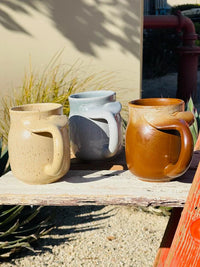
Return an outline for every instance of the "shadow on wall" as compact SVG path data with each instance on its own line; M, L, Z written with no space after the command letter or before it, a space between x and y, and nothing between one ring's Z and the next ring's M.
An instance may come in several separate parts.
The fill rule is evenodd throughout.
M38 0L15 0L14 2L10 0L0 0L0 4L6 8L5 10L11 9L13 11L22 13L30 16L30 8L42 13L40 7L41 3L46 7L48 7L48 14L41 14L48 17L52 20L55 27L64 37L70 40L79 51L90 55L97 56L95 52L94 46L101 47L109 47L109 42L115 42L125 54L127 51L133 54L138 58L140 57L139 53L140 23L140 0L129 0L125 1L121 0L111 0L107 1L95 0L91 1L81 0L43 0L42 2ZM7 11L0 10L0 24L8 30L19 32L32 36L32 35L28 28L11 17Z
M29 35L31 35L25 28L12 18L10 14L9 14L5 11L1 9L0 12L0 24L4 27L9 30L23 33ZM5 6L8 8L17 12L25 13L25 14L29 15L29 13L25 7L23 5L24 0L23 2L22 0L20 4L18 0L14 3L6 0L0 0L0 2L1 6ZM33 1L29 0L27 2L27 3L31 3Z

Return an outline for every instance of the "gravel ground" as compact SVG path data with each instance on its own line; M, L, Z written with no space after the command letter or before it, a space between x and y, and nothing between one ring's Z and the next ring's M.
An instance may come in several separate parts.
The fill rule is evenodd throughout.
M143 267L152 266L157 250L159 246L169 218L168 216L159 216L149 212L144 212L138 208L127 206L85 206L81 207L56 207L57 213L56 220L57 228L48 235L41 239L36 248L37 252L22 253L8 262L1 263L2 267L20 266L21 267L47 267L45 266L58 267L64 266L71 267L85 266L90 267L96 266L109 267L125 266L134 267Z

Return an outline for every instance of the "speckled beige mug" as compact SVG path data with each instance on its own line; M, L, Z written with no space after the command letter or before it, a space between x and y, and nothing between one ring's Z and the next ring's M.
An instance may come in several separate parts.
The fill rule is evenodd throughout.
M54 182L66 174L70 166L70 153L68 132L67 125L67 117L63 113L63 109L62 105L54 103L36 103L34 104L28 104L14 107L10 109L10 129L8 139L8 147L11 170L16 177L24 182L31 184L45 184Z

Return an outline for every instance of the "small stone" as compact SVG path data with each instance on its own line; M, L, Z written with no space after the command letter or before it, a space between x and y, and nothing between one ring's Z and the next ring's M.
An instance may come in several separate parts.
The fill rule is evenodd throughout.
M115 240L117 238L114 236L107 236L107 239L110 241Z

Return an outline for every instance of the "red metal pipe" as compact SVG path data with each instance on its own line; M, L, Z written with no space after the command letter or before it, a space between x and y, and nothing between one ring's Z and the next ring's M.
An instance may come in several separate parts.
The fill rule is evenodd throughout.
M180 12L178 12L177 15L161 15L157 16L157 15L144 16L144 28L148 29L149 28L153 29L158 28L174 28L178 30L183 32L182 41L182 46L177 49L180 55L179 65L178 72L178 79L177 98L181 98L187 102L189 100L190 96L194 96L196 92L197 88L197 81L198 61L198 57L200 53L200 48L195 45L195 40L197 40L198 36L195 31L195 28L193 23L188 17L182 16Z
M190 45L195 45L195 41L198 37L198 35L196 34L194 25L192 21L187 17L181 15L181 13L176 14L178 15L160 15L156 16L152 15L148 16L144 16L144 28L152 28L150 29L157 28L175 28L179 31L183 30L183 45L187 45L192 46Z
M144 28L163 28L167 28L172 27L170 28L178 27L179 25L179 20L178 16L170 15L146 15L148 16L144 16Z

